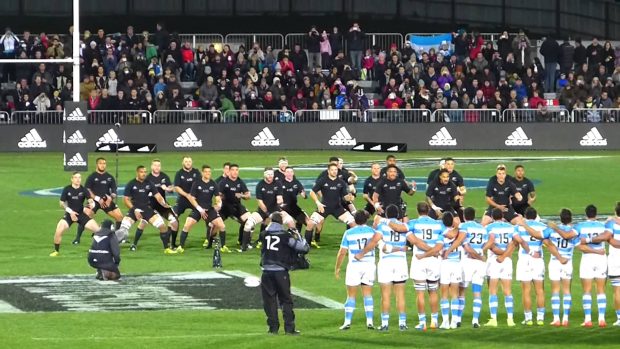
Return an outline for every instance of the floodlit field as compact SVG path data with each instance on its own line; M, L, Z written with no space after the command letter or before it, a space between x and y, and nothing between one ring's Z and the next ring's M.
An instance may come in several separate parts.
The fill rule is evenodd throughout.
M499 328L471 329L471 296L469 292L462 327L458 330L417 332L412 327L417 323L413 287L408 283L407 296L409 332L398 332L396 312L392 312L390 332L366 331L362 301L359 297L351 331L338 331L343 319L343 311L336 308L345 300L344 280L336 281L332 272L344 225L330 218L323 232L321 249L310 252L311 270L292 272L292 284L296 288L297 326L303 336L294 338L283 336L268 336L258 288L246 288L241 280L247 274L260 275L258 251L224 254L222 273L213 273L211 266L212 250L203 250L204 229L202 223L195 226L188 239L188 247L183 255L164 255L155 228L147 228L136 253L123 244L121 271L125 275L120 284L96 282L86 259L90 236L86 231L80 246L70 245L75 233L75 226L65 235L58 258L51 258L53 231L63 212L53 189L69 185L70 174L62 171L62 154L0 154L0 195L3 199L0 208L0 318L1 348L213 348L217 347L246 348L304 348L421 347L425 348L564 347L615 347L620 337L620 327L582 329L581 287L577 277L580 252L576 253L570 328L551 328L550 285L546 282L546 326L523 327L519 324L523 319L520 286L513 284L516 328L506 328L503 295L499 297ZM520 162L526 169L526 176L534 181L538 198L536 206L542 216L556 216L561 207L570 207L574 214L582 214L585 206L591 203L598 207L603 220L620 198L618 183L620 152L593 152L413 152L396 155L408 178L417 180L420 193L407 198L409 215L415 217L415 203L422 200L426 176L442 156L453 156L469 188L465 204L475 206L478 218L485 208L484 188L498 163L504 163L511 169ZM262 152L230 152L192 153L195 168L209 163L219 177L222 162L233 161L241 165L240 177L252 184L262 176L262 166L276 166L278 156L286 155L307 188L331 155L344 157L345 166L355 170L362 180L369 175L370 161L377 160L382 164L386 154L343 152ZM163 169L171 178L181 166L182 152L149 155L121 155L119 168L120 188L134 175L135 167L157 157L161 159ZM228 245L234 249L238 224L227 220ZM607 321L610 326L615 320L611 288L608 284ZM488 320L488 295L484 291L481 324ZM380 323L378 284L375 288L375 325ZM115 174L114 155L108 157L108 172ZM309 213L315 206L309 199L300 203ZM95 154L90 154L90 168L94 169ZM358 208L363 207L361 195L357 195ZM253 199L246 204L250 210L256 205ZM100 222L104 218L102 211L96 218Z

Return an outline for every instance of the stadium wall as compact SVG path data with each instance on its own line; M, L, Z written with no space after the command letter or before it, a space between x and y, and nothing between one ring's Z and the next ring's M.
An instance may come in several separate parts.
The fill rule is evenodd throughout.
M78 137L64 133L62 125L7 125L0 128L0 152L21 152L25 151L54 152L64 151L66 143L79 142L91 153L103 142L156 144L158 151L257 150L313 150L350 149L358 142L377 142L406 143L409 150L454 149L481 150L508 149L541 150L620 149L620 123L608 124L519 123L489 124L412 123L406 124L366 124L329 122L325 123L315 123L225 124L127 125L119 128L109 125L87 125L82 128Z

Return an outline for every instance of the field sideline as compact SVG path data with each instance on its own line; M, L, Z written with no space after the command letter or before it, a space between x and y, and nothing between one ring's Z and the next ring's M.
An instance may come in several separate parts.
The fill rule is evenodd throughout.
M544 347L613 347L620 336L620 328L582 329L581 287L578 281L578 263L581 255L577 251L573 286L573 303L570 329L534 326L527 328L519 324L523 317L520 286L513 282L516 328L506 328L503 296L499 297L499 328L471 330L471 299L468 294L462 329L447 331L416 332L412 327L417 321L412 287L408 283L407 296L409 332L400 333L396 326L398 315L392 311L390 331L386 334L365 330L362 301L358 299L352 330L345 332L337 330L343 319L342 310L318 309L296 310L297 325L303 336L297 338L267 336L263 310L182 310L103 312L50 312L11 314L0 314L2 348L9 348L202 348L214 346L242 348L285 347L305 348L430 347L478 348L539 346ZM3 223L0 229L0 280L20 276L80 274L94 274L85 261L89 242L87 232L80 246L70 245L75 232L74 227L64 236L60 258L51 259L53 229L62 214L57 198L26 195L21 193L64 186L69 183L70 174L62 171L62 154L5 154L0 154L0 194L4 201L0 208ZM436 151L396 154L399 160L431 159L403 169L409 179L414 177L419 183L432 170L440 157L450 155L457 160L456 168L466 179L491 177L498 162L507 164L509 174L517 163L525 165L527 177L535 181L538 200L535 206L542 215L557 215L561 207L570 207L574 214L581 214L586 204L595 203L603 217L611 213L615 202L619 200L617 179L620 166L620 151L564 152L504 152ZM202 250L203 227L199 224L190 234L185 255L165 256L161 253L161 244L153 228L147 228L136 253L130 253L124 244L121 267L126 279L146 273L211 271L211 251ZM330 155L344 157L346 167L360 161L379 160L382 164L386 154L328 151L305 152L262 151L258 152L228 152L190 153L197 168L206 163L211 165L218 177L222 162L233 161L241 165L240 177L247 180L261 178L263 166L276 166L278 156L287 156L290 164L311 167L325 163ZM293 286L313 294L323 296L340 303L345 299L344 281L333 278L333 266L344 225L330 218L322 236L322 249L310 251L311 270L291 273ZM136 165L148 165L154 157L162 159L162 169L172 178L181 165L182 153L163 153L150 155L121 155L119 173L121 185L133 177ZM255 249L247 254L223 254L224 271L239 271L259 275L259 253ZM470 189L465 204L475 206L479 218L485 206L483 189ZM607 285L607 321L609 325L615 321L611 288ZM230 247L235 247L237 223L226 221ZM412 197L407 197L409 216L414 216L415 203L424 199L421 192ZM546 323L552 321L548 280L546 284ZM481 319L482 324L488 319L488 297L485 289ZM297 170L297 177L315 178L320 170ZM379 323L379 289L375 286L375 324ZM114 154L106 154L109 172L114 174ZM355 170L362 180L370 174L368 170ZM301 205L310 211L314 203L302 200ZM98 154L92 153L89 158L91 171ZM247 202L248 209L254 209L257 204L252 200ZM363 206L359 194L356 201L358 208ZM4 290L0 284L0 302ZM100 212L97 221L104 219ZM227 291L234 295L236 288Z

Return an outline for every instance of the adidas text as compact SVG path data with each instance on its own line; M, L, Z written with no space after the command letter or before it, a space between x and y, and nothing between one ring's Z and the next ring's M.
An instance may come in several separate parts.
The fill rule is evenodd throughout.
M432 146L456 146L457 144L457 140L453 138L446 128L447 127L442 127L436 134L432 136L428 143Z
M203 145L202 140L199 140L191 128L187 128L176 140L173 144L175 148L183 148L202 147Z
M72 144L85 144L88 142L87 141L83 136L80 130L76 130L73 134L66 139L65 143Z
M343 126L334 134L328 142L329 145L334 146L353 146L357 144L356 139L351 136L347 129Z
M273 146L280 146L279 138L277 140L271 131L267 126L257 134L251 142L251 145L256 147Z
M528 138L521 126L519 127L509 135L505 141L505 145L510 146L532 146L533 144L532 139Z
M39 134L36 129L33 128L23 137L21 139L18 143L18 148L47 148L47 143L42 138Z
M581 141L580 139L580 145L583 146L607 146L607 139L602 136L596 127L592 127L590 131L584 136L583 136Z
M76 153L69 161L67 161L66 165L69 166L79 167L80 166L87 166L87 164L84 160L80 153Z

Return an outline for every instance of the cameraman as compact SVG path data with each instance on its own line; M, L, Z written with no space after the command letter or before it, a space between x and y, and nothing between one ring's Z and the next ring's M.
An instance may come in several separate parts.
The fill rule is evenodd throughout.
M277 212L270 214L271 224L261 233L260 240L262 244L261 259L262 274L261 279L261 286L264 309L267 316L267 322L270 334L277 334L280 326L278 318L278 301L281 303L285 325L285 333L291 335L297 335L301 333L295 329L295 319L292 296L290 289L290 282L289 271L295 262L294 258L297 253L304 253L309 251L309 247L305 240L297 233L292 236L282 224L282 215Z
M113 221L109 220L105 220L102 224L100 230L94 234L92 244L88 254L88 261L90 265L97 270L97 274L96 278L100 280L118 280L121 276L118 267L120 263L120 251L119 242L128 236L120 230L116 231L112 230Z

